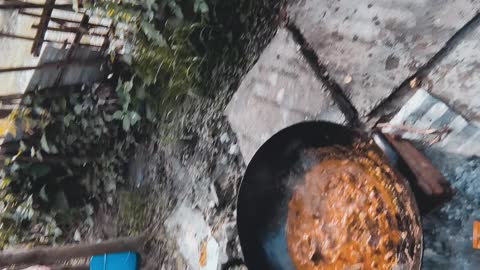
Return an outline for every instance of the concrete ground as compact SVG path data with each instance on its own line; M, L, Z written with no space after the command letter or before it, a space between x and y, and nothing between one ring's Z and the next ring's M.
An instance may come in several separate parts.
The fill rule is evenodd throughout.
M394 125L403 125L420 130L449 128L450 133L439 140L430 136L405 132L402 136L413 141L433 162L457 191L451 201L423 217L425 244L423 269L479 269L480 255L472 249L472 233L473 221L480 218L480 158L480 14L480 2L464 0L412 0L402 1L382 0L360 1L334 0L292 0L285 7L288 19L275 35L254 66L244 78L228 106L225 113L238 140L242 156L247 164L261 145L276 132L295 123L307 120L325 120L357 127L367 130L381 122L389 122Z

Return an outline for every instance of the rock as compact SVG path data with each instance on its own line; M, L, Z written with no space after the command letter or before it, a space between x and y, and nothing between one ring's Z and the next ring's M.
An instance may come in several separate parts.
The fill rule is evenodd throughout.
M239 150L239 148L237 144L232 144L229 149L228 153L231 155L235 155L238 154Z
M230 139L227 133L226 132L222 134L220 138L220 142L223 144L227 143L231 140Z
M75 240L73 241L80 242L82 240L81 235L78 229L76 230L75 230L73 239Z
M166 229L169 235L173 236L176 241L179 251L191 269L212 270L216 270L219 262L219 245L213 237L210 228L205 221L204 217L200 212L189 207L186 202L182 202L167 219L165 222ZM201 247L205 240L206 242L205 250ZM207 257L202 258L202 255Z
M220 160L220 162L222 165L226 165L228 162L228 158L226 156L222 156Z

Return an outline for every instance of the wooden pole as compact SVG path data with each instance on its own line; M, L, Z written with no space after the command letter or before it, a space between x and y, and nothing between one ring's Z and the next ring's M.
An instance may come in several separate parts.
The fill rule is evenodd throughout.
M83 264L79 265L60 265L46 266L50 269L48 270L89 270L90 268L88 264ZM30 269L28 268L35 265L16 265L13 267L6 268L9 270L23 270Z
M0 37L3 37L17 39L32 41L35 41L35 38L24 36L14 34L6 33L0 31ZM60 41L54 40L44 39L43 42L53 43L60 44L64 44L64 41ZM103 46L99 45L95 45L86 43L81 43L78 45L83 46L87 46L100 48Z
M36 66L12 67L14 68L0 68L0 73L11 72L23 71L30 70L35 70L47 68L58 68L62 66L73 65L92 65L97 64L105 60L102 58L93 58L95 59L77 60L67 60L69 61L64 60L51 62L40 64Z
M78 21L60 18L55 17L51 17L50 20L58 24L67 23L74 23L78 24L79 23ZM27 16L35 17L40 18L41 16L41 15L33 13L27 12L22 10L18 13ZM95 28L109 28L109 26L100 24L90 23L88 24L89 28L97 27Z
M75 32L75 36L71 46L66 55L66 59L68 60L72 58L73 54L77 47L79 45L82 38L85 33L86 32L82 30L84 29L88 29L89 16L85 14L82 17L80 24L76 33Z
M87 244L69 245L58 247L37 248L21 250L4 251L0 253L0 267L5 267L11 265L25 264L30 265L36 264L41 265L52 265L59 261L65 261L74 258L80 258L111 253L131 251L138 251L144 244L145 240L145 236L139 236L137 237L129 237L106 241L94 244Z
M9 2L0 4L0 10L22 9L27 8L34 9L38 8L41 9L45 8L48 4L42 4L28 3L24 2L24 3L19 2L7 3ZM70 4L57 4L52 6L56 9L69 10L73 10L72 5Z
M104 34L88 32L89 31L81 27L67 27L63 26L65 27L48 27L45 29L52 31L70 33L75 33L79 31L83 31L83 34L86 35L94 36L103 37L106 35ZM37 29L41 28L40 27L39 25L33 23L32 28Z
M31 50L31 53L35 56L39 56L43 43L47 29L49 21L53 11L55 4L55 0L46 0L42 12L39 23L40 27L37 31L35 37Z
M80 265L64 266L58 265L50 266L50 270L89 270L90 268L88 264L84 264L86 265Z

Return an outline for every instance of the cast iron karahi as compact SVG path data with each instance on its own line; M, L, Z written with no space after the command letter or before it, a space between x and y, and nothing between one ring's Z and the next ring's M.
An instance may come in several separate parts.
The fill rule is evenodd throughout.
M287 128L279 132L262 145L249 164L245 173L238 198L237 222L240 241L246 264L250 270L291 270L295 269L288 254L286 236L286 222L289 202L294 188L303 179L302 175L311 167L307 162L299 162L303 157L305 150L337 145L347 147L352 147L360 142L366 142L370 139L368 135L357 130L328 122L316 121L318 122L304 122ZM396 180L406 191L400 195L400 200L414 210L415 217L411 225L416 232L408 241L412 241L414 248L410 252L412 265L411 269L420 269L423 246L423 240L419 212L414 195L410 189L406 180L399 174ZM399 168L405 170L405 163L396 155L396 151L390 145L382 134L374 134L375 141L380 144L380 148L375 149L379 152L384 152L390 163ZM412 171L406 170L402 175L412 175ZM291 178L292 174L300 176ZM421 193L422 189L417 189Z

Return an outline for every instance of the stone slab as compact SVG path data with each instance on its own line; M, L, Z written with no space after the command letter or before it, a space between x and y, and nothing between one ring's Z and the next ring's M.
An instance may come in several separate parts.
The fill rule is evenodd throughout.
M359 112L360 116L365 116L385 99L405 80L431 59L457 31L476 15L480 7L480 1L460 0L379 0L361 1L339 0L295 0L287 7L290 20L301 32L310 46L314 50L332 78L339 84Z
M439 97L470 120L480 123L480 27L477 26L472 32L468 33L447 56L439 62L429 74L427 79L432 87L431 92Z
M257 62L243 79L237 91L228 105L225 113L233 130L237 136L242 154L246 163L250 161L256 151L267 139L280 130L293 124L307 120L325 120L344 124L345 118L326 87L316 76L302 55L291 34L283 29L279 29L274 38L264 51Z
M465 120L462 116L455 112L445 104L424 90L419 90L402 108L390 122L394 125L402 124L419 129L450 127L452 131L447 137L440 142L432 145L427 144L432 138L428 136L421 136L417 134L405 133L402 137L417 141L418 146L449 181L455 190L453 199L438 209L423 217L424 243L425 247L422 270L449 269L470 270L477 269L480 264L480 256L472 247L472 230L474 220L480 220L480 156L480 128ZM387 132L391 132L391 129L383 129Z

